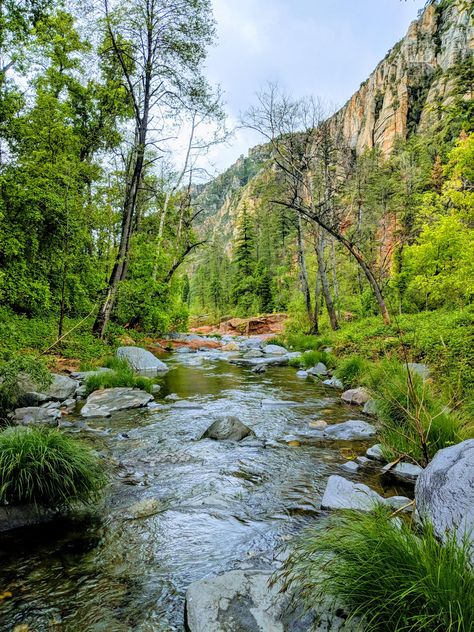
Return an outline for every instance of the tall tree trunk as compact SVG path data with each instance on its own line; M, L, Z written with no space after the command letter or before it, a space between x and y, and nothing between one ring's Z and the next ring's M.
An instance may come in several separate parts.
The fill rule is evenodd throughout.
M336 313L337 317L340 318L340 310L339 291L339 287L337 275L337 263L335 245L335 240L330 238L331 248L331 262L332 276L333 286L334 298Z
M337 330L339 326L331 294L326 270L326 266L324 258L324 238L319 229L314 235L314 245L317 258L319 275L320 276L322 289L330 321L331 327L333 330Z
M301 216L298 212L297 215L297 236L298 258L300 273L301 288L304 296L307 315L311 325L311 329L310 333L315 334L319 333L318 328L318 323L315 319L315 315L312 308L311 292L310 292L304 247L303 238L303 230Z

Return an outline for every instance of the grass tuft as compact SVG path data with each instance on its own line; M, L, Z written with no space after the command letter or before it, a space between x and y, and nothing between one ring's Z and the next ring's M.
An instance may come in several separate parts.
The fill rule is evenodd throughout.
M119 387L124 387L137 388L151 393L154 382L152 379L142 376L137 375L126 361L118 358L108 358L104 364L113 371L104 372L93 375L88 378L85 383L87 395L96 390Z
M341 380L344 386L352 388L362 385L367 378L367 373L369 369L369 363L363 359L357 356L350 356L341 361L335 372L336 377Z
M16 505L34 503L41 506L55 509L69 506L74 502L86 503L96 498L100 490L106 484L106 478L102 464L89 447L75 439L65 436L55 429L19 427L10 427L0 433L0 504Z
M309 529L297 540L295 548L277 578L283 580L285 590L291 589L300 604L308 610L329 597L336 608L340 604L349 610L352 619L361 618L365 632L401 631L406 632L472 632L474 628L474 575L470 560L470 546L467 539L458 544L451 534L443 545L438 541L431 526L427 523L421 532L416 532L412 526L399 518L394 520L385 506L368 513L346 511L333 516L325 523Z

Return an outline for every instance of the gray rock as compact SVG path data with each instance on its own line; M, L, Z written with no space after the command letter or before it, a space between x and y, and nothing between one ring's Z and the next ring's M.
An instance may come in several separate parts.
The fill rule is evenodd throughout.
M166 364L157 358L150 352L145 349L138 347L128 346L126 347L119 347L116 353L119 358L126 360L133 369L139 373L151 376L168 371L169 370Z
M384 467L382 471L389 474L395 478L403 482L408 483L415 483L418 477L424 469L415 464L405 462L401 462L391 469L388 465Z
M264 365L259 365L261 366L256 366L256 367L252 369L252 373L259 374L264 373L267 371L267 367Z
M301 359L302 357L302 353L298 351L294 352L290 352L286 354L287 361L288 360L297 359Z
M193 350L188 347L180 347L175 349L176 353L181 354L189 354L194 352L194 350Z
M307 378L309 374L307 371L303 370L298 370L296 374L298 378Z
M338 475L331 475L328 480L321 504L322 509L350 509L366 511L370 511L376 504L380 503L385 504L385 499L367 486L359 483L354 483Z
M46 391L45 394L55 401L63 401L74 396L79 385L77 381L63 375L56 374L52 374L53 380L51 384Z
M106 417L110 416L112 412L129 409L137 408L146 406L154 398L150 394L138 389L123 387L106 389L95 391L88 397L86 402L81 411L82 417Z
M126 514L132 519L142 519L153 516L163 510L162 506L159 500L155 498L147 498L137 502L126 510Z
M52 409L60 409L61 403L58 401L49 401L40 405L41 408Z
M370 438L376 435L376 428L366 422L359 420L349 420L349 421L337 424L328 425L324 430L320 431L324 438L335 440L362 440Z
M55 517L56 512L41 507L33 504L28 505L16 506L4 506L0 507L0 532L5 532L14 529L43 523L51 521Z
M263 352L268 355L283 355L287 354L287 350L283 347L278 345L270 344L266 344L263 349Z
M286 366L289 360L287 355L280 356L273 357L251 358L234 358L229 361L230 363L235 365L252 367L261 366Z
M253 569L246 570L234 570L215 577L205 578L190 585L186 594L185 613L185 629L189 632L310 632L349 632L362 629L348 623L331 611L329 603L319 605L315 603L314 613L305 617L299 612L295 612L288 608L289 598L282 592L279 583L270 586L271 572Z
M22 425L26 426L31 425L41 425L56 426L58 425L58 421L61 417L61 411L55 408L27 407L19 408L14 411L13 422L17 425Z
M373 399L369 399L364 405L362 410L363 414L365 414L369 416L376 417L377 415L377 401Z
M418 375L424 380L426 380L430 375L430 371L429 367L425 364L415 363L408 363L407 366L410 371Z
M263 352L258 349L251 349L245 353L243 357L247 359L256 358L260 358L264 356Z
M375 460L383 462L386 460L383 454L382 448L381 444L374 444L374 445L368 448L366 452L366 457L372 460Z
M255 436L254 432L237 418L233 416L229 416L217 420L207 429L201 437L201 439L209 438L215 440L224 440L239 441L249 436Z
M151 392L154 394L160 392L161 388L161 386L157 384L153 384L151 388Z
M349 461L345 463L340 465L341 469L343 469L348 472L356 473L359 470L360 466L354 461Z
M372 464L370 463L374 463L368 458L364 456L358 456L357 458L356 456L356 461L359 465L363 467Z
M81 398L85 397L87 393L87 389L85 385L80 385L76 392L76 396L77 398Z
M392 497L385 499L387 504L396 511L402 509L407 513L411 513L414 509L414 505L412 500L406 497L402 496L392 496Z
M360 388L350 389L346 391L341 395L341 399L345 402L349 404L358 405L362 405L366 403L370 398L370 396L366 389L362 387L358 387Z
M455 533L460 541L466 534L472 542L472 553L471 558L474 564L474 439L470 439L461 443L440 450L419 476L415 488L415 495L417 510L422 519L429 519L432 523L438 537L445 540L447 532Z
M328 371L328 370L325 364L321 362L319 362L313 367L308 370L308 374L315 376L323 376L327 375Z
M93 377L109 372L113 372L112 369L104 367L97 368L99 369L88 371L83 371L75 372L71 373L70 377L75 380L76 380L80 383L84 383L89 377Z
M341 389L343 389L343 383L336 377L332 377L332 378L324 380L322 383L327 386L334 388Z

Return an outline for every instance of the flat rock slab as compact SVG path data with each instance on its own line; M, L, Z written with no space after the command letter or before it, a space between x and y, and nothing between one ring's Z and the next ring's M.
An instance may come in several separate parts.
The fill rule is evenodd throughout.
M246 437L255 436L255 433L249 427L244 424L236 417L232 416L230 416L216 420L204 433L201 438L202 439L208 438L215 440L223 440L240 441Z
M446 532L453 532L460 540L466 533L472 542L472 553L471 558L474 564L474 438L440 450L419 476L415 488L416 507L421 517L429 519L432 523L436 533L441 539L446 539Z
M370 511L376 504L380 503L385 504L385 499L366 485L352 482L338 475L331 475L328 480L321 504L322 509L351 509L365 511Z
M136 372L150 376L165 372L169 370L168 366L147 350L140 347L127 346L125 347L119 347L116 353L117 357L126 360L129 364Z
M329 425L323 430L320 431L321 435L326 439L339 440L363 440L371 438L375 436L377 432L376 428L372 425L362 420L349 420L349 421L341 423Z
M350 389L346 391L341 395L341 399L346 403L354 405L364 405L370 398L368 391L362 387L358 387L360 388Z
M14 413L13 422L17 425L22 425L26 426L31 425L39 425L58 426L58 420L61 419L61 411L55 408L31 407L17 408Z
M118 388L104 389L93 392L87 399L86 403L81 410L82 417L106 417L110 416L112 412L129 409L144 407L153 399L152 395L138 389L123 387L116 387Z
M310 632L354 632L363 628L348 622L331 611L329 604L315 605L315 610L305 616L300 612L288 608L289 598L281 593L279 584L268 586L272 575L269 571L250 569L231 571L218 576L203 579L192 584L187 591L185 609L185 629L189 632Z
M232 358L229 363L241 366L248 366L252 367L263 366L286 366L289 361L288 355L281 356L274 357L250 358Z

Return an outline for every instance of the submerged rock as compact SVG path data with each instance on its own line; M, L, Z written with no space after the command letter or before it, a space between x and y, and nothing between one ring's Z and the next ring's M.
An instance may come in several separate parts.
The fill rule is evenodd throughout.
M445 448L439 451L419 476L415 488L415 494L417 510L422 518L430 519L438 537L444 540L448 532L455 533L460 541L465 535L472 541L471 558L474 564L474 439L470 439L456 445Z
M19 408L14 411L13 422L17 425L21 425L25 426L32 425L40 425L57 426L58 422L61 418L61 412L56 408L32 407L26 407L22 408Z
M341 399L345 402L349 404L358 405L362 405L366 403L370 398L368 391L362 387L358 387L360 388L350 389L346 391L341 395Z
M136 503L127 509L126 512L132 519L141 519L153 516L160 512L163 509L159 500L155 498L146 498Z
M133 369L138 372L149 375L154 375L165 372L169 370L167 365L156 357L150 352L143 348L131 346L124 347L119 347L116 353L118 358L126 360Z
M88 398L81 411L82 417L106 417L110 416L112 412L129 409L137 408L146 406L153 398L153 396L141 390L127 387L116 387L118 388L104 389L93 392Z
M235 416L229 416L217 420L207 429L201 437L201 439L209 438L215 440L224 440L239 441L249 436L255 436L254 431L244 424Z
M349 421L337 424L329 425L321 432L325 439L326 438L336 440L362 440L370 438L376 435L377 430L374 426L361 420L349 420Z

